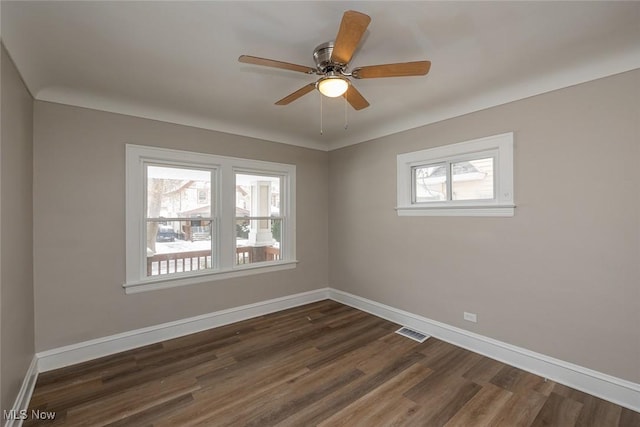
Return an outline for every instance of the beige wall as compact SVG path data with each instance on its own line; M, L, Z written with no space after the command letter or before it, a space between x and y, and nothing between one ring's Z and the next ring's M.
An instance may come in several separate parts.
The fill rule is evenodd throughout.
M11 409L30 363L34 355L33 256L32 183L33 146L32 141L33 111L33 99L25 87L14 65L2 44L1 53L1 144L0 185L1 202L0 209L0 272L1 312L0 316L1 400L0 410Z
M331 152L329 172L330 182L330 286L367 298L461 328L635 382L640 382L640 134L640 71L633 71L523 100ZM513 218L433 217L398 217L394 209L396 202L396 154L512 131L515 135L515 184L516 212ZM462 321L464 311L478 313L478 324Z
M34 146L34 201L36 336L36 349L41 351L100 337L323 287L328 284L328 153L156 121L43 102L35 102ZM138 144L293 164L297 165L297 255L300 262L296 269L163 290L126 295L122 287L125 277L125 143Z

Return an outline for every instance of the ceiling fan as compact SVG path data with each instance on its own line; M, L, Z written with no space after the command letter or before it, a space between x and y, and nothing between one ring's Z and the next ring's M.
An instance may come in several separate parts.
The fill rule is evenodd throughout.
M314 49L313 56L316 68L246 55L239 56L239 62L283 69L322 76L319 80L307 85L276 102L275 105L287 105L317 88L324 95L330 97L344 96L355 110L360 110L369 106L368 102L352 84L348 77L358 79L392 77L419 76L427 74L431 65L431 61L420 61L367 66L355 68L351 71L348 71L350 61L359 43L371 20L368 15L355 11L346 11L343 16L338 33L335 40L321 44Z

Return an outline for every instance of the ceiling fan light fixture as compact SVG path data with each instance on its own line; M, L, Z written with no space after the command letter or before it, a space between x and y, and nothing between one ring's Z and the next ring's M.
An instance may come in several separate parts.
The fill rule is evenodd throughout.
M349 86L349 82L346 78L339 76L326 76L317 81L317 87L320 92L325 96L332 98L342 96L347 90Z

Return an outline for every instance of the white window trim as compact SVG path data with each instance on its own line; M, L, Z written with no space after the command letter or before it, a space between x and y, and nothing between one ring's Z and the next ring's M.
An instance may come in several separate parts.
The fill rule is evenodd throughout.
M513 156L513 132L496 135L419 151L401 154L397 156L397 204L396 208L398 216L487 216L508 217L514 215ZM494 176L495 182L494 199L488 200L453 200L437 202L427 202L417 203L413 202L413 188L412 167L441 162L455 162L477 157L483 154L494 158Z
M295 184L296 166L294 165L253 160L138 145L126 144L126 270L124 287L127 294L207 282L295 268L297 263L296 256ZM217 239L215 249L219 255L218 261L211 270L182 274L177 274L146 277L146 245L144 241L144 164L150 162L168 163L188 167L202 167L214 170L215 181L214 194L220 194L219 199L210 201L216 204L218 219L216 223ZM285 252L282 260L238 266L234 265L235 233L235 174L236 170L282 176L283 180L284 198L282 209L282 215L287 218L286 233L283 226L282 246Z

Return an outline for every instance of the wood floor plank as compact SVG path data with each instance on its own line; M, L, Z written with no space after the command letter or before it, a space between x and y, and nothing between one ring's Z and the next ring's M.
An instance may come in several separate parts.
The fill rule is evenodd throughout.
M362 347L361 360L356 364L356 368L366 373L372 373L378 370L382 366L387 365L402 354L415 353L415 343L397 334L393 333L383 336L369 345Z
M237 361L229 366L222 366L198 376L197 378L200 384L204 387L218 387L222 384L226 384L232 386L240 386L248 381L253 381L257 378L262 378L263 374L269 375L273 372L277 372L282 367L296 371L306 367L306 362L316 354L319 353L317 349L301 344L300 346L289 348L286 354L269 354L251 359L244 359L239 362Z
M360 311L354 311L348 310L342 312L331 319L328 319L325 323L326 326L335 330L338 328L347 326L352 324L357 323L362 320L369 316L367 313Z
M180 409L186 407L194 402L192 394L184 394L170 400L163 402L130 416L124 417L117 421L107 424L108 427L118 427L141 426L153 425L153 424L163 420Z
M481 355L455 346L453 351L443 353L438 357L432 359L428 357L421 362L426 366L437 372L444 373L448 375L455 375L462 376L477 363L483 358Z
M462 375L463 377L480 385L484 385L490 382L501 370L507 366L505 364L495 360L487 358L483 358Z
M339 327L335 327L331 328L330 333L323 336L318 337L314 339L314 346L320 350L323 350L336 347L339 345L350 342L369 331L374 330L383 325L386 321L380 319L367 317L356 323L346 324ZM384 331L384 335L386 335L387 331Z
M231 419L236 412L244 413L247 408L245 402L254 402L263 401L268 398L272 390L307 373L307 369L302 370L281 372L268 379L264 385L254 387L250 384L242 388L238 387L231 387L224 390L216 389L204 390L194 393L194 403L190 406L173 414L165 419L154 424L156 427L174 426L187 427L191 426L216 424L216 420L222 420Z
M102 372L113 370L114 371L121 371L130 366L136 366L134 355L120 353L91 361L42 373L38 377L37 386L33 394L43 393L49 390L63 387L67 384L81 382L83 379L90 380L101 377ZM154 349L162 349L162 343L151 347Z
M215 370L197 378L203 388L199 391L194 393L195 402L193 406L187 410L183 411L160 425L196 425L204 422L211 417L219 418L218 414L222 413L235 405L242 405L245 400L257 400L260 394L269 394L276 387L283 383L296 378L310 371L305 366L306 360L319 351L311 347L305 347L298 351L282 356L274 355L264 358L246 359L231 366Z
M154 427L223 426L367 426L466 426L555 426L640 427L640 414L434 338L418 343L394 333L398 325L333 301L325 300L177 338L42 374L38 379L28 410L55 411L55 419L45 424L56 426L150 426ZM44 424L28 418L23 425L27 427Z
M194 378L185 378L178 375L144 383L129 389L124 392L107 396L101 399L83 403L68 410L66 420L67 424L83 425L85 420L90 420L90 425L95 427L102 426L134 416L149 409L185 396L190 396L192 392L198 390L199 386Z
M71 399L75 399L78 394L82 393L99 392L103 387L102 379L99 376L88 381L84 379L74 383L65 382L62 386L51 389L49 384L42 387L45 390L39 390L38 394L33 394L30 403L33 407L44 409L49 405L57 401L62 398L68 397ZM38 385L36 385L36 389L38 389Z
M603 425L618 425L620 420L622 409L620 406L616 405L593 396L589 396L589 400L583 401L583 408L577 421L576 425L582 427L595 427Z
M406 397L420 404L424 404L430 402L434 399L440 400L448 398L450 394L455 393L457 388L462 387L468 384L473 384L477 386L472 388L478 390L482 387L462 377L465 371L466 372L482 357L462 349L457 349L453 354L447 353L443 358L439 358L430 363L424 360L420 362L434 371L434 373L405 393ZM435 390L445 389L448 393L434 393ZM447 359L450 363L445 363Z
M406 410L413 408L417 409L418 405L405 399L402 395L405 391L415 385L433 372L429 369L419 364L415 364L379 386L317 425L321 427L337 426L351 426L359 424L368 425L384 425L389 422L388 415L394 411L398 405L410 403Z
M419 362L424 356L418 353L412 352L395 359L386 365L379 367L378 371L369 375L366 375L323 399L299 411L287 419L282 425L316 425L331 416L338 411L375 389L401 372ZM351 366L349 363L345 363L341 360L340 365Z
M635 412L627 408L621 408L621 414L619 422L619 427L635 427L640 426L640 412Z
M341 357L367 344L372 341L377 339L389 332L383 329L375 327L367 330L363 330L360 334L355 335L349 340L345 340L341 339L338 344L331 347L327 347L311 360L309 362L307 366L311 369L314 369L323 365L333 363Z
M479 385L474 383L464 378L454 375L445 375L442 371L438 372L437 371L403 394L404 396L417 403L421 406L417 419L424 420L428 420L430 425L444 425L452 417L474 396L483 388ZM412 422L408 425L423 425L419 422Z
M518 393L513 395L500 410L492 420L490 424L493 427L525 427L530 426L533 422L547 399L547 396L532 390L525 393Z
M570 399L582 403L583 407L577 420L576 425L581 427L592 426L596 427L602 425L618 425L622 411L621 407L612 403L603 400L596 397L560 384L556 384L553 388L553 392Z
M288 400L279 404L272 408L265 410L264 409L254 416L248 419L243 425L250 427L258 427L268 425L273 425L287 418L292 414L320 399L332 393L365 374L358 370L352 370L329 381L322 381L318 386L314 386L312 390L300 393L288 393ZM233 421L228 426L239 425Z
M301 409L275 425L279 427L300 426L315 425L323 421L355 400L362 394L361 389L366 386L371 377L370 375L363 375L363 376L346 385L342 388L327 396Z
M259 395L270 393L273 388L302 375L309 371L305 368L301 369L295 366L289 367L283 364L283 366L262 370L257 376L238 375L236 374L226 378L221 378L220 383L214 384L193 393L194 401L192 405L175 412L165 419L154 425L161 426L183 426L203 424L207 419L219 417L231 407L243 405L244 401L255 400Z
M505 389L487 384L466 403L445 425L448 427L460 427L475 426L480 427L489 425L497 415L513 394Z
M426 425L434 425L443 426L463 408L482 388L476 384L456 378L456 382L451 382L452 388L434 399L435 394L430 396L430 398L423 400L422 406L415 420L427 420ZM419 425L423 425L422 421L416 424L413 420L409 426ZM431 402L438 402L436 406L431 406Z
M329 365L321 369L313 371L308 370L301 375L296 375L284 382L280 380L284 376L278 375L276 387L257 389L258 393L251 393L246 398L246 387L237 388L237 398L233 398L228 402L226 398L221 402L217 402L219 407L213 410L208 417L199 418L198 421L206 425L214 422L218 425L244 425L257 422L261 419L264 424L269 419L274 425L280 417L286 418L288 411L297 406L303 406L336 388L340 388L336 384L347 384L364 374L349 366L339 365ZM224 407L219 406L224 403Z
M530 390L534 390L541 387L546 380L542 377L529 373L517 368L509 366L506 366L498 372L495 377L491 379L491 383L511 392L525 392Z
M575 426L578 418L582 409L583 404L572 399L564 397L554 392L552 392L546 401L532 424L533 427L550 426L564 426L568 427Z

